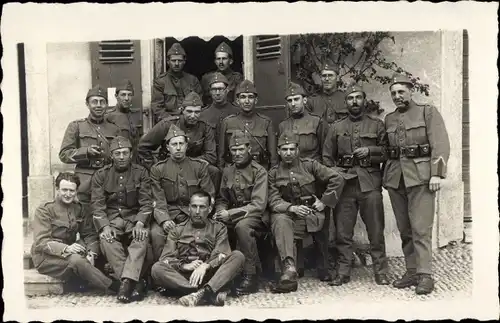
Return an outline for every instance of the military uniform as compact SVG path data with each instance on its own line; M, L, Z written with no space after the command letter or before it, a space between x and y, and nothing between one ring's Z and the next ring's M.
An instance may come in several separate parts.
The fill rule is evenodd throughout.
M76 277L80 277L94 286L104 290L109 288L112 284L112 280L106 276L86 259L86 255L67 253L66 248L70 245L76 242L85 247L88 252L99 253L99 248L98 237L89 219L84 216L83 206L77 202L67 205L58 200L46 203L36 209L33 224L33 233L34 241L31 249L31 253L34 265L38 272L59 279L70 280ZM80 240L76 241L78 232L80 235Z
M384 124L381 120L362 113L360 116L350 116L334 123L329 130L323 149L323 164L329 167L335 167L345 174L346 184L336 208L336 246L338 253L338 261L337 274L341 276L350 277L354 251L353 242L354 227L357 219L358 207L368 233L374 272L377 278L382 274L387 274L387 261L385 251L384 224L384 213L381 188L381 169L380 164L385 161L384 151L386 140ZM353 156L353 150L366 146L369 150L369 155L361 160ZM355 92L364 92L360 86L355 85L348 88L346 95Z
M250 115L239 112L238 114L228 116L221 122L221 126L219 142L219 167L223 168L226 164L230 164L232 161L228 145L229 140L234 133L238 131L242 131L247 134L251 142L251 152L253 159L267 169L273 166L277 163L276 145L276 139L273 127L272 120L268 117L255 112ZM252 82L244 80L238 87L236 91L236 95L247 92L258 94Z
M187 220L189 213L189 203L191 195L200 189L202 189L207 192L213 197L215 196L215 189L208 172L208 162L197 158L186 157L181 161L177 161L171 158L156 164L151 168L150 173L152 185L153 198L155 202L154 217L155 221L152 222L151 236L153 251L156 260L159 258L166 241L166 234L163 228L163 222L171 220L178 224ZM168 142L172 137L182 136L186 134L176 127L172 125L166 138Z
M156 122L168 116L181 114L181 105L185 96L194 91L201 96L202 94L202 89L199 81L196 76L190 74L185 72L181 72L181 75L175 75L172 71L168 70L167 72L162 74L153 82L152 101L152 108ZM186 53L179 43L174 43L167 53L167 57L171 55L184 55L186 58Z
M105 239L100 239L101 250L112 268L117 279L127 278L137 282L146 272L151 263L151 259L147 259L148 239L142 240L133 239L132 231L137 222L143 222L144 228L148 228L153 210L153 204L151 196L151 183L146 168L136 164L132 164L125 170L119 170L114 165L109 165L95 173L92 180L92 209L94 224L97 232L101 232L103 228L109 225L117 231L117 237L110 242ZM130 143L126 138L118 137L111 143L111 149L126 148L132 148Z
M294 239L302 239L308 233L312 233L314 240L324 240L325 236L321 233L325 222L325 212L316 212L305 218L300 218L289 212L289 208L294 205L306 205L311 207L314 200L313 196L317 194L317 181L326 183L326 189L320 200L327 206L334 208L338 201L344 185L344 180L339 173L323 165L319 161L302 158L298 158L291 164L281 162L269 171L269 206L271 213L271 228L281 260L291 259L293 267L295 263L294 250ZM320 258L317 264L318 272L327 271L329 266L328 261L328 249L320 248ZM299 139L291 132L286 132L281 135L278 144L279 148L283 144L299 143ZM328 245L328 241L316 241L321 245Z
M105 118L99 121L95 120L90 115L86 118L77 120L70 123L67 128L64 135L59 153L59 157L62 162L68 164L76 164L75 173L79 176L81 183L78 189L78 198L85 206L90 202L91 194L90 188L91 186L91 178L95 171L103 167L110 162L109 153L109 144L112 139L120 134L120 130L117 125L109 121ZM88 91L87 97L96 96L100 96L106 98L107 94L99 85ZM90 156L87 149L92 145L99 145L102 150L102 156Z
M215 292L219 291L230 283L240 271L244 262L244 257L242 253L238 251L231 251L228 240L227 229L222 223L209 219L207 219L206 225L202 228L194 226L190 220L180 224L170 231L160 258L152 267L152 277L156 284L184 295L195 291L199 288L190 285L189 278L192 272L188 272L182 271L181 266L198 259L210 265L202 283L202 286L206 284Z
M244 79L242 74L234 71L229 68L223 72L219 71L211 72L207 73L202 76L201 83L203 91L203 101L206 105L210 105L212 102L212 98L210 92L210 87L211 81L214 76L214 74L218 72L223 74L227 78L228 82L228 100L232 102L235 100L235 89ZM216 48L215 53L220 52L228 53L230 58L233 56L232 49L224 41Z
M434 106L417 104L411 100L407 109L397 109L393 112L388 114L385 119L385 128L388 136L389 146L387 150L388 157L383 176L383 185L388 190L401 238L408 273L427 274L432 274L432 233L435 205L435 194L428 189L431 176L446 177L446 166L450 152L450 142L442 116ZM398 83L412 84L410 80L403 76L395 75L391 86Z

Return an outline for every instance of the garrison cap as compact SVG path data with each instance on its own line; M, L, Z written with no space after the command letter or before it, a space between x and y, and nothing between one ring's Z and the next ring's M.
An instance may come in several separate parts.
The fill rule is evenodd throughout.
M236 146L246 144L250 144L250 140L246 134L242 131L241 130L237 130L235 131L234 131L230 139L229 143L229 147L234 146Z
M413 87L413 83L411 82L410 78L405 75L399 73L395 73L391 78L392 83L391 83L390 87L395 84L407 84Z
M334 71L337 75L338 73L338 69L337 65L332 62L333 61L327 60L321 66L320 72L321 71L327 70Z
M279 147L286 144L290 144L294 143L298 145L299 144L299 140L297 135L294 133L290 131L284 131L280 136L278 140L278 147Z
M102 86L98 84L93 87L94 88L89 89L88 93L87 94L86 99L90 98L92 96L99 96L105 98L107 101L107 92Z
M306 96L306 93L302 86L293 82L291 82L285 92L285 98L289 96L299 95Z
M174 43L171 47L167 52L167 57L171 55L181 55L186 56L186 53L182 46L181 47L180 43Z
M134 92L133 84L132 84L130 80L126 79L125 78L116 88L116 89L115 93L118 94L120 90L124 90Z
M183 108L184 107L191 106L191 107L198 106L202 106L202 101L200 97L196 92L192 91L185 97L182 103Z
M211 78L210 80L210 84L208 85L212 85L213 83L222 82L226 84L226 87L229 83L227 79L223 74L219 72L215 72Z
M345 94L346 96L354 92L363 92L366 96L366 94L363 89L359 84L355 83L351 83L347 88L345 92Z
M227 43L223 42L222 43L218 45L215 51L215 53L220 52L226 53L230 56L232 57L233 55L232 49L231 48Z
M170 127L168 132L165 138L165 141L168 143L170 139L174 138L175 137L183 136L187 138L185 132L180 129L179 127L174 124L173 123Z
M126 138L122 136L118 136L114 138L113 138L110 144L110 151L113 151L117 149L123 148L127 148L131 149L132 147L131 142Z
M247 80L244 80L236 87L235 94L237 96L242 93L253 93L257 95L257 91L255 86L251 81Z

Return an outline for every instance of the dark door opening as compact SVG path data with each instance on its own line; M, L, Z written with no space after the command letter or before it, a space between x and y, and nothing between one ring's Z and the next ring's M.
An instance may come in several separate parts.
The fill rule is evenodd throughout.
M25 52L23 43L17 44L18 66L19 86L20 114L21 130L20 134L21 142L21 157L22 179L22 209L23 217L28 218L28 194L27 181L29 174L28 137L27 114L26 86L25 65Z

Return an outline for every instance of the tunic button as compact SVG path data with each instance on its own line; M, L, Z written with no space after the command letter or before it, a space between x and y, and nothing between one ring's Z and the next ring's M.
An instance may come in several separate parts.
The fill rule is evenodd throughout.
M292 178L293 181L297 180L295 179L297 178Z
M290 172L291 175L293 175L293 172Z
M120 179L123 179L122 175L121 177L120 175Z

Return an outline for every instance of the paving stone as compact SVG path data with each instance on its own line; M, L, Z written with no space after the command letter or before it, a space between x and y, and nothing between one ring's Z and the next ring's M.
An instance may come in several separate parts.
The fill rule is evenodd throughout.
M35 269L31 269L27 270L24 270L24 282L25 294L28 296L51 295L54 294L59 295L63 293L63 288L64 282L60 280L38 273Z

